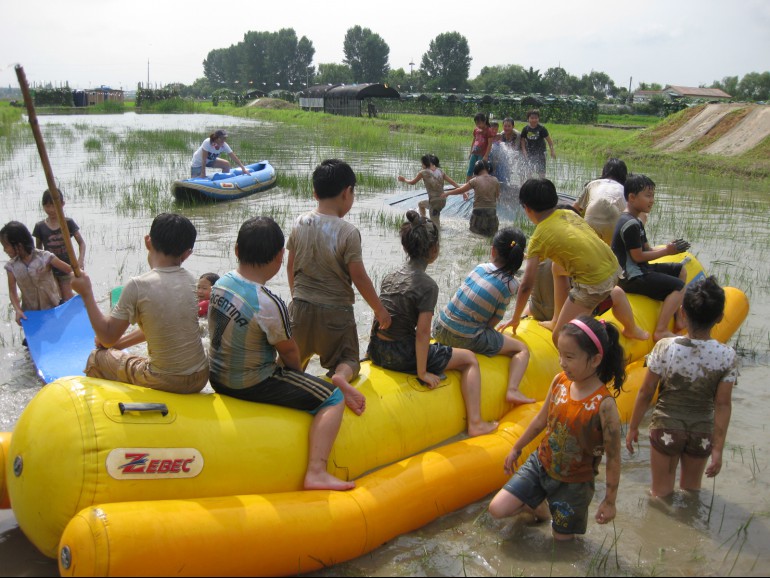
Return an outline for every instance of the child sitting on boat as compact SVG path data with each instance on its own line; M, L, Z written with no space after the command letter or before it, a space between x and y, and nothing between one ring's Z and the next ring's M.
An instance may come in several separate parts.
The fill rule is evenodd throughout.
M502 319L508 305L518 288L518 282L514 276L521 266L526 249L526 238L520 230L512 228L504 228L495 235L491 249L491 262L478 265L466 278L461 286L446 306L442 308L433 323L433 336L436 341L445 345L467 349L475 353L489 356L506 355L511 358L506 396L506 401L515 405L535 402L517 389L529 362L529 350L524 343L513 337L498 332L495 327Z
M200 276L196 286L196 294L198 301L198 317L207 317L212 287L218 281L220 277L218 274L209 272Z
M649 261L668 255L675 255L685 251L691 246L685 240L678 239L658 248L651 248L648 242L644 225L640 216L651 211L654 203L655 184L649 177L639 174L632 174L627 177L623 192L627 202L626 211L619 217L613 237L612 248L624 272L623 278L619 282L620 287L627 293L644 295L662 303L653 336L655 341L675 335L668 327L682 303L687 273L682 263L649 263ZM682 328L681 322L677 319L675 325L675 330Z
M443 193L444 198L451 195L463 194L464 201L469 198L468 191L474 189L473 207L469 225L470 231L485 236L492 236L498 231L499 221L497 214L497 202L500 197L500 182L491 174L491 166L487 160L478 160L475 165L473 172L474 176L467 183L460 187Z
M617 328L588 316L582 316L568 322L559 336L558 345L560 363L563 371L554 378L542 408L516 442L504 462L505 471L513 476L491 501L488 512L495 518L514 516L527 509L541 520L551 516L553 538L566 541L586 532L589 506L594 495L594 482L603 453L607 455L605 496L594 517L599 524L605 524L615 519L617 494L620 476L620 419L615 397L620 393L625 377L625 361ZM517 464L522 452L545 428L545 434L537 450L522 465ZM611 382L612 394L607 387Z
M15 312L16 323L20 325L22 319L27 319L24 311L36 311L50 309L59 305L61 301L60 289L53 273L54 269L71 276L72 268L53 253L35 248L33 238L26 226L18 221L11 221L0 229L0 241L5 252L11 259L4 266L7 273L10 300ZM22 293L20 301L17 289Z
M552 260L554 287L554 322L542 325L552 328L554 344L558 343L559 330L570 320L579 315L590 315L601 302L612 296L621 272L617 259L610 248L583 219L572 210L558 209L558 195L553 182L544 178L534 178L526 181L520 191L520 202L528 218L536 225L534 233L529 242L525 271L519 289L512 319L501 328L510 327L515 332L520 322L521 315L532 292L540 261L548 258ZM619 298L617 302L613 299L613 312L624 328L622 334L631 339L646 339L650 336L635 324L631 309L625 296L617 292Z
M481 385L478 361L472 351L430 342L431 323L438 296L438 285L425 271L428 265L437 259L439 252L439 234L434 224L414 211L408 211L406 221L401 228L401 244L410 259L401 268L386 275L381 284L380 299L393 320L389 327L383 327L377 320L373 323L367 355L375 365L396 371L415 374L430 389L435 388L441 381L441 374L446 370L457 369L461 374L461 387L466 409L468 435L475 436L491 433L497 428L497 422L483 421L481 414Z
M72 281L72 288L82 297L99 346L89 357L85 371L87 376L123 382L174 393L197 393L208 383L209 367L199 332L194 276L181 266L192 252L197 233L193 224L185 216L164 212L154 219L145 241L151 270L130 280L125 284L117 304L108 317L101 312L95 300L90 279L85 273ZM146 340L150 357L134 355L122 350ZM123 335L131 323L139 324L136 331Z
M685 291L682 308L688 335L660 339L647 358L647 373L638 394L626 438L627 449L633 454L633 444L638 442L639 426L657 390L658 397L653 410L650 427L651 496L666 497L674 492L677 468L681 460L680 489L687 491L699 491L704 471L707 477L715 477L721 471L723 450L731 413L731 392L737 380L737 356L734 349L711 338L711 330L724 317L725 293L713 276L693 282ZM712 462L707 467L709 456Z
M314 416L310 431L308 465L304 483L304 489L348 490L354 488L355 483L340 480L327 472L328 457L340 427L345 406L343 392L333 384L303 372L298 347L292 336L287 308L281 299L264 285L281 270L284 253L284 235L277 223L269 217L253 217L241 225L235 247L238 268L224 275L214 286L208 315L211 340L209 352L211 385L218 393L249 401L276 405L306 411ZM354 389L352 385L345 382L345 388Z
M43 208L47 216L45 220L37 222L31 233L36 240L36 247L51 252L64 262L71 266L70 259L66 247L51 191L47 190L43 192L42 202ZM84 267L84 261L86 249L85 241L80 233L79 228L73 219L67 217L66 222L70 237L74 238L78 245L78 265L81 271ZM74 295L71 288L71 276L55 269L53 274L58 282L63 302L71 299ZM63 194L59 190L59 195L62 208L65 203Z
M446 204L446 198L442 196L444 191L444 183L446 182L457 188L460 186L441 170L439 158L431 154L425 154L421 158L423 168L411 181L400 175L396 179L413 186L423 179L428 195L428 199L419 202L418 207L420 215L426 217L426 210L429 210L429 217L440 230L440 214Z
M203 142L193 155L191 167L191 178L206 178L206 167L217 168L226 173L230 171L230 163L218 157L223 153L227 154L242 170L245 175L251 173L243 164L234 152L226 142L228 134L225 130L219 129L212 133Z

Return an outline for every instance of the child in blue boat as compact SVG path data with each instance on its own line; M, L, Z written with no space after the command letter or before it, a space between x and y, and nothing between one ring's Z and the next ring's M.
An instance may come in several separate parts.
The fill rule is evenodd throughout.
M430 342L431 323L438 296L438 285L424 270L439 256L439 236L436 228L431 221L419 216L416 211L407 211L407 221L401 226L401 243L410 260L399 269L386 275L381 284L380 299L388 312L392 321L389 327L383 327L378 320L373 323L368 351L368 356L375 365L406 373L416 373L419 379L429 388L435 388L441 381L441 374L446 370L457 369L461 374L461 387L466 409L468 435L475 436L491 433L497 428L497 422L485 422L481 416L481 377L477 359L471 351Z
M72 275L72 268L52 253L35 248L33 238L26 226L18 221L10 221L0 231L0 243L10 259L4 266L8 276L9 297L15 312L16 323L20 325L22 319L27 319L24 311L36 311L50 309L59 305L61 301L59 286L53 274L54 269L68 275ZM20 301L17 289L22 293Z
M506 399L509 403L518 404L532 403L536 400L522 394L518 388L529 361L529 350L523 342L497 331L496 326L502 319L509 303L518 290L518 282L514 276L521 266L525 254L526 238L522 232L513 228L504 228L495 235L491 249L491 262L478 265L467 277L447 305L443 307L433 323L433 336L436 341L445 345L460 347L486 356L505 355L511 357Z
M230 163L218 157L223 153L227 154L244 172L248 175L250 172L243 164L234 152L226 142L227 134L225 130L219 129L214 132L206 139L203 142L193 155L191 169L191 178L206 178L206 167L218 168L225 172L230 172Z
M547 519L550 510L553 537L557 540L568 540L586 532L589 507L594 494L594 482L603 453L607 455L605 496L594 517L599 524L605 524L615 519L620 470L621 423L615 397L620 393L625 377L625 360L617 328L588 316L582 316L567 323L560 334L558 343L559 359L563 372L555 377L541 410L516 442L504 463L504 470L513 476L490 502L489 513L496 518L515 516L524 511L530 511L539 519ZM518 463L523 450L544 430L545 434L538 448L522 465Z
M304 489L350 490L355 484L337 478L327 472L328 458L340 427L345 407L343 392L333 384L303 372L298 346L292 337L288 311L282 299L266 287L266 283L281 270L284 253L284 235L277 223L269 217L252 217L240 227L235 247L238 266L218 280L213 288L209 312L211 384L218 393L253 402L271 404L305 411L314 416L310 429L308 465L304 481Z

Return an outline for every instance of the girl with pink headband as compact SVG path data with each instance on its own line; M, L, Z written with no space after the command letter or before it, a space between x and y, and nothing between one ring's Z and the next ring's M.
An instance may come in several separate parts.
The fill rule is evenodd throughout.
M625 380L625 354L619 342L620 333L616 327L588 316L582 316L565 324L558 338L559 361L563 371L555 377L540 411L514 445L504 464L505 471L513 476L491 501L489 511L494 518L514 516L526 510L540 520L552 518L552 533L555 540L567 540L586 532L589 506L594 495L594 481L603 454L607 455L605 496L594 516L598 524L605 524L614 519L620 474L620 417L615 400ZM524 448L544 430L545 434L537 450L522 464L518 463Z

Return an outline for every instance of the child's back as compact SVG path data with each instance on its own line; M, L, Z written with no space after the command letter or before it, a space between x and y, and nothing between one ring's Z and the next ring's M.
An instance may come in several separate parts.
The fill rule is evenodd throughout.
M52 270L51 262L55 256L48 251L33 249L30 260L27 264L19 257L14 257L4 265L6 271L13 274L17 285L21 293L21 308L25 311L36 311L54 308L60 304L61 298L59 287Z

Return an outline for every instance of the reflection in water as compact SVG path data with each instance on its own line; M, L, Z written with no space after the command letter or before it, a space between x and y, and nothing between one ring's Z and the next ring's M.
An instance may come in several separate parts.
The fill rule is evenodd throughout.
M733 401L733 412L722 474L698 494L676 494L669 504L648 499L649 448L645 435L635 456L624 455L617 518L610 527L590 523L585 537L572 544L553 545L548 524L535 524L526 518L496 523L486 514L487 498L392 541L375 551L317 575L416 575L735 574L765 574L770 562L767 518L770 499L767 436L764 426L770 393L766 377L770 339L770 266L764 251L770 244L767 193L727 180L710 179L701 175L659 174L654 167L629 167L636 172L646 172L657 182L656 205L646 229L656 243L683 236L693 243L695 255L723 282L748 291L753 311L737 338L737 348L747 354ZM206 271L225 272L235 266L233 247L239 225L255 213L272 215L286 231L295 216L313 207L307 180L317 162L332 155L347 159L361 176L354 207L348 218L362 231L365 265L375 285L404 258L396 232L406 210L417 207L418 197L396 183L396 175L411 172L422 151L438 154L447 173L462 182L467 160L464 142L438 150L430 137L393 135L386 151L362 151L339 135L212 115L123 115L40 118L55 174L67 196L66 211L80 226L89 248L85 267L106 310L109 290L148 267L142 241L156 212L175 209L189 215L198 229L198 241L186 267L196 276ZM229 204L189 207L174 205L169 190L172 180L187 176L191 156L205 134L224 127L243 161L270 159L279 171L279 185L267 193ZM0 147L0 207L6 219L18 219L30 226L43 217L39 199L46 186L32 138L24 131L10 147ZM8 306L7 284L0 281L0 373L0 430L9 431L40 386ZM451 296L474 265L489 258L489 241L468 232L468 217L472 203L453 196L456 207L441 214L445 242L438 260L427 271L439 282L441 304ZM56 575L56 564L40 556L17 529L10 511L0 513L0 557L3 575ZM560 192L574 195L599 172L602 160L590 167L559 160L548 169ZM519 210L515 177L512 188L504 191L500 209L501 225L514 224L532 230ZM355 305L360 339L366 342L373 314L360 299ZM288 286L284 270L270 285L288 299ZM410 199L389 205L397 191ZM601 476L597 481L597 499L604 495Z

